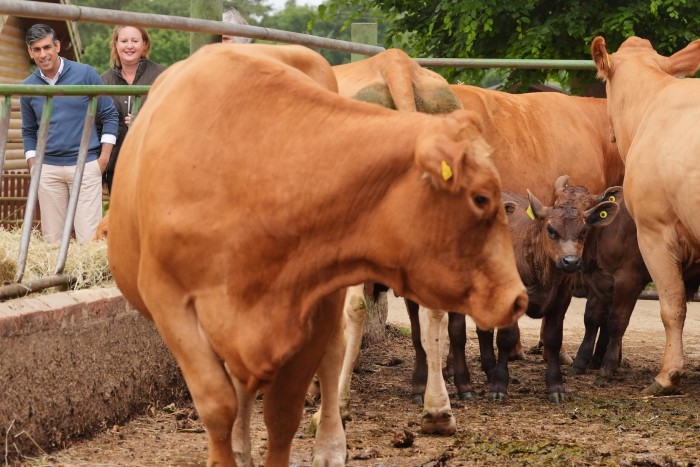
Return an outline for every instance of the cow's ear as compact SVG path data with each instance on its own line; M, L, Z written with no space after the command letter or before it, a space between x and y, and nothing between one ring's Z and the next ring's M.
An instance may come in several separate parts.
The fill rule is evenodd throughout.
M596 202L601 203L599 202L606 201L613 201L611 202L621 203L623 199L623 191L622 187L618 186L614 186L608 188L601 194L597 197Z
M452 140L442 133L435 135L428 135L419 138L416 148L416 162L423 171L423 178L428 180L434 186L456 192L461 188L459 181L462 175L464 153L468 142Z
M604 38L600 36L594 37L591 47L591 55L598 70L597 77L602 79L609 80L612 75L611 64L611 59L607 52Z
M527 190L529 201L529 205L527 209L528 216L534 220L544 218L547 214L549 208L544 206L534 194Z
M665 71L669 74L678 77L683 77L695 74L700 66L700 39L699 39L692 42L683 49L670 56L664 65Z
M462 110L458 110L444 116L446 127L444 132L432 133L425 132L418 136L415 152L417 165L424 171L424 178L428 179L435 186L444 188L454 192L460 191L466 184L465 172L476 162L477 166L492 156L490 146L482 139L480 119L475 113Z
M517 207L517 203L512 201L504 201L503 203L507 216L509 217L516 211Z
M593 226L604 226L609 224L615 217L619 211L619 206L617 203L610 201L604 201L583 213L587 224Z

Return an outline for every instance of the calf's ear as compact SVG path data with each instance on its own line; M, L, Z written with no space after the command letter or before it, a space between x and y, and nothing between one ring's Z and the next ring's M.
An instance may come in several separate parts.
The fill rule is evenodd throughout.
M669 74L678 77L683 77L695 74L700 66L700 39L697 39L681 50L669 57L664 66L665 71Z
M622 187L618 186L614 186L608 188L601 194L597 197L596 202L609 201L620 203L623 199L623 191Z
M610 201L604 201L584 212L584 217L588 225L600 227L610 224L619 211L619 206L617 203Z
M591 51L592 57L598 70L597 77L602 79L609 80L612 75L610 55L608 55L604 38L601 36L597 36L592 40Z

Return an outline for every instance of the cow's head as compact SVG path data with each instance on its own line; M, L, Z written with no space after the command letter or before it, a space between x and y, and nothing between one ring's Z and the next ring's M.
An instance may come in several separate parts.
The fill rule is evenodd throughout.
M654 96L659 92L659 88L667 83L669 76L682 77L695 74L700 67L700 39L693 41L685 48L668 57L658 54L648 40L633 36L626 39L616 53L608 54L604 37L598 36L591 43L591 54L597 69L597 76L605 81L607 98L608 114L612 128L611 135L616 141L624 162L636 129L635 123L646 113L646 107L635 109L640 105L645 106L649 101L638 96Z
M559 178L555 185L556 200L553 206L549 207L543 205L532 193L528 191L529 200L528 215L539 224L540 241L546 256L561 270L568 272L575 272L581 267L583 250L590 228L608 225L614 218L619 210L618 204L610 200L593 196L584 187L568 185L568 178ZM609 197L613 197L619 187L610 188Z
M372 217L382 220L378 226L387 240L385 254L394 255L404 248L402 262L411 268L398 272L402 277L390 284L397 293L429 307L460 312L470 315L480 328L508 326L523 313L527 305L527 295L517 271L506 215L502 206L499 176L490 155L490 148L481 136L479 117L471 112L461 110L445 116L433 117L437 125L426 126L416 137L415 165L384 199L386 210ZM419 261L409 260L407 253Z

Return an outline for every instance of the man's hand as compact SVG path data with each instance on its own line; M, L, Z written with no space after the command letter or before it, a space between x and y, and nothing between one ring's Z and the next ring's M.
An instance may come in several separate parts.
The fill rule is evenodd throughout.
M104 172L109 162L113 145L108 143L103 143L101 153L97 160L101 173L105 173Z

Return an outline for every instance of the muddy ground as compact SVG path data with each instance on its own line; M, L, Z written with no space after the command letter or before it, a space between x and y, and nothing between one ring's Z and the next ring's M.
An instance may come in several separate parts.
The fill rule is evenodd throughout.
M685 335L687 373L680 395L662 398L644 398L639 392L651 381L658 369L664 345L664 336L656 302L639 302L644 309L635 313L623 343L624 361L613 383L599 384L594 371L578 377L565 369L566 388L571 400L557 406L547 401L544 382L544 364L539 356L527 355L527 360L512 363L509 397L503 404L489 401L487 381L479 368L475 334L472 328L469 332L469 361L477 399L470 402L451 401L459 429L453 437L421 435L419 425L420 407L410 402L410 378L413 366L413 351L404 326L405 312L399 311L385 345L362 350L359 373L354 374L352 410L355 418L347 424L348 466L572 466L603 465L644 466L700 466L700 307L690 307ZM192 466L206 465L206 437L191 406L153 407L124 426L110 427L90 440L79 443L68 449L24 461L24 465L119 466ZM305 466L311 463L313 440L304 430L315 407L306 407L303 421L292 446L292 465ZM253 423L253 453L256 464L262 464L266 449L265 427L262 423L261 404L258 400ZM575 353L583 333L582 315L579 310L568 311L564 344ZM521 323L525 348L536 345L539 323L524 317ZM416 436L411 447L397 448L392 443L395 433L405 430ZM448 383L448 390L454 393L454 387Z

